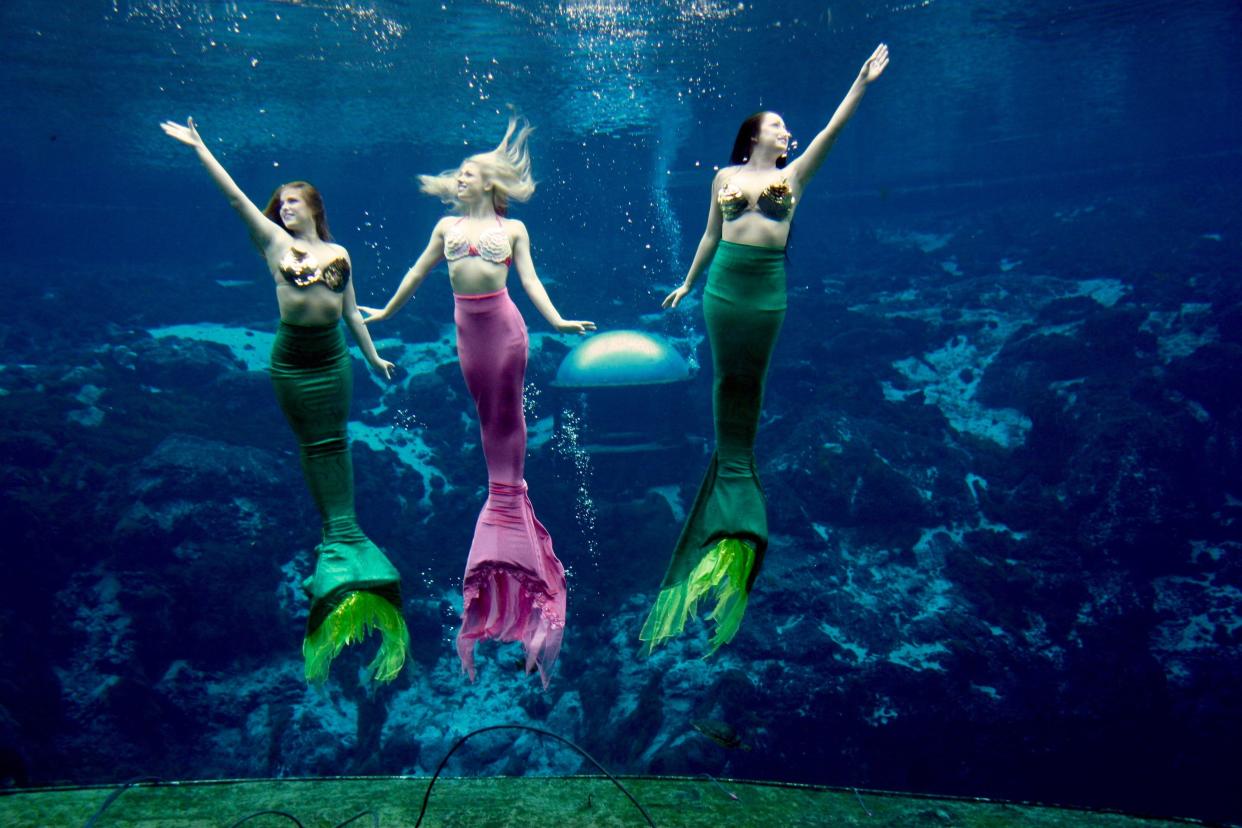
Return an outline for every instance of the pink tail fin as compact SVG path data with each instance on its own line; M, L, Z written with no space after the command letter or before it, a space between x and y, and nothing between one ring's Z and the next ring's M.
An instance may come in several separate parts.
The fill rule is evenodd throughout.
M464 579L462 625L457 637L457 647L463 668L473 682L475 675L473 653L475 642L482 640L521 641L525 649L527 673L538 667L545 689L561 645L566 613L566 586L564 569L554 553L550 536L535 516L524 484L490 483L489 496L478 521Z

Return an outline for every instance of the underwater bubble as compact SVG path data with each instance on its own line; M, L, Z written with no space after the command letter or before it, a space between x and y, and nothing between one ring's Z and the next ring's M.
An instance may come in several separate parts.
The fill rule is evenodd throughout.
M527 418L537 420L539 416L538 409L538 399L541 393L539 388L534 382L528 382L523 389L523 410L524 414Z
M595 503L590 492L592 472L590 455L583 447L583 416L576 411L567 408L562 410L557 429L552 438L553 452L572 464L577 490L574 506L575 520L586 542L588 555L593 567L599 570L598 543L595 533L597 518ZM586 405L584 397L580 403L584 410Z
M392 427L393 431L401 430L406 431L422 430L426 428L426 424L422 422L414 411L403 409L397 409L394 414Z

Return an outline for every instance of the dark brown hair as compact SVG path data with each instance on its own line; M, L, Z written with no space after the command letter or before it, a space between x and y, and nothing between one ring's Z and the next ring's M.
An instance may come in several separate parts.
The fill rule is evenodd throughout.
M282 228L287 230L280 216L280 203L282 193L289 188L299 190L303 199L311 210L314 218L316 231L320 239L324 241L331 241L331 236L326 219L326 215L322 196L313 185L305 181L295 181L283 184L276 188L263 212L265 216Z
M756 112L743 121L738 131L733 147L729 163L736 165L745 164L749 159L754 141L759 132L763 119L770 112L766 110ZM776 161L776 168L784 168L788 161L788 154L779 157Z

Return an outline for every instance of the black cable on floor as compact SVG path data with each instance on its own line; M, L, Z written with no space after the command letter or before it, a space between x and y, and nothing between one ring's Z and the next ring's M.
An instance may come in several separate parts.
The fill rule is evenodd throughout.
M610 773L596 760L580 747L571 741L549 731L525 725L494 725L474 730L458 739L439 764L427 788L415 828L419 828L428 806L432 789L448 760L459 747L472 737L486 732L500 730L519 730L531 732L554 739L573 749L592 764L619 788L642 814L651 828L656 828L655 824L648 812L619 780Z
M372 824L373 828L379 828L379 817L378 812L370 810L365 810L339 824L334 828L343 828L353 822L367 815L372 816Z
M228 828L234 828L256 817L264 815L277 815L288 819L300 828L305 828L297 818L286 812L275 810L262 810L246 816L236 822L232 823Z
M98 809L87 821L84 825L84 828L94 828L100 818L109 807L127 790L135 785L146 782L151 782L160 783L162 779L155 777L136 777L123 783L108 796Z

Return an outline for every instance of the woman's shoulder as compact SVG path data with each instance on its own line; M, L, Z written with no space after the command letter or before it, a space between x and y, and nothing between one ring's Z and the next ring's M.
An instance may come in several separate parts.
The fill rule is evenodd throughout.
M456 225L462 221L462 217L451 213L445 215L438 219L432 230L432 238L441 237L447 235L452 229Z
M712 183L713 192L723 187L742 170L742 165L731 165L719 169L713 178Z

